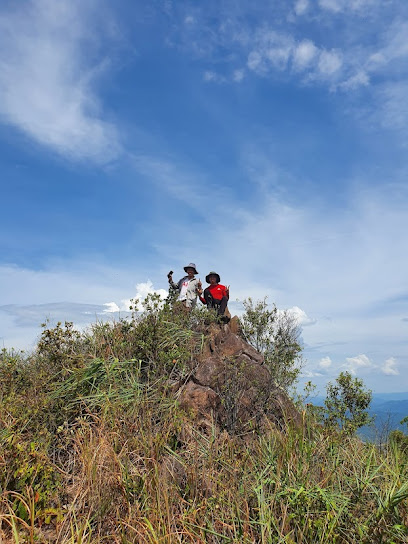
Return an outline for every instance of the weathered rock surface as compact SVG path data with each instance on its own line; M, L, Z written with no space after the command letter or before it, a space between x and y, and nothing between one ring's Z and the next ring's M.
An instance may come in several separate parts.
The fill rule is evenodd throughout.
M243 432L258 429L266 424L272 424L283 429L291 422L300 425L301 421L300 415L286 393L274 383L261 355L239 335L239 319L234 317L228 325L210 325L208 332L208 338L201 354L194 363L190 379L178 392L180 405L201 425L205 422L215 423L231 432Z
M219 411L221 404L221 400L218 394L214 390L209 387L198 384L190 380L182 389L179 401L181 407L191 410L195 416L202 415L200 416L205 416L214 411Z

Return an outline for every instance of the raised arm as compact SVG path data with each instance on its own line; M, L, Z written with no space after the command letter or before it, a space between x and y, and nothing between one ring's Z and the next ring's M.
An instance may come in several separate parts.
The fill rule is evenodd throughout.
M179 284L175 283L173 280L173 275L172 277L173 271L170 271L167 276L168 277L168 281L171 287L175 290L179 290Z
M206 304L206 302L202 295L203 295L202 283L200 279L199 278L197 285L197 289L196 291L199 296L200 301L204 304Z

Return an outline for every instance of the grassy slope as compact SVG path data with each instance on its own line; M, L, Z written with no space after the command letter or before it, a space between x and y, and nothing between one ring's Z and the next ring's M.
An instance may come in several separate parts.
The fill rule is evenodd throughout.
M284 435L273 429L240 436L213 426L206 429L196 429L188 416L178 408L172 386L188 374L191 361L203 344L202 316L195 316L192 325L184 314L175 315L159 311L153 302L143 318L128 323L98 324L87 334L77 334L69 324L44 331L36 353L29 357L3 352L0 363L0 461L1 467L0 537L11 542L218 543L279 543L408 542L408 474L407 457L396 447L389 445L381 451L374 445L324 432L304 415L305 425L302 430L288 428Z

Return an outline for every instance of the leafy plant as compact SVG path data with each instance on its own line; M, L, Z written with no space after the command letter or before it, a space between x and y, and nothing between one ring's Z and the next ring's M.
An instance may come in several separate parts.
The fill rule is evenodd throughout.
M336 379L334 384L330 383L326 386L327 395L325 401L325 425L330 428L339 427L345 434L351 434L361 427L370 423L372 419L368 412L372 397L372 391L365 389L362 379L357 378L353 378L349 372L341 372Z
M278 311L275 305L269 308L266 297L256 302L249 298L243 302L245 311L240 320L244 337L252 346L264 355L265 363L268 367L275 382L285 390L289 390L296 381L302 366L302 347L300 343L300 330L292 314L287 311Z

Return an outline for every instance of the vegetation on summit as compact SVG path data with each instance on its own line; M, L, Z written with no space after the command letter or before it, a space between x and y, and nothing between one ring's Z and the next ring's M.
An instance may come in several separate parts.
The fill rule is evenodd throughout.
M196 362L213 341L209 331L230 330L206 310L177 311L154 296L146 299L143 313L114 323L96 323L86 332L76 332L71 322L44 329L35 352L28 355L3 350L0 357L0 536L1 542L60 543L240 543L399 543L408 542L408 461L406 443L400 435L381 445L364 443L354 435L356 428L365 423L370 394L361 382L344 373L328 389L327 401L322 413L298 401L299 419L280 429L265 417L259 424L231 425L217 419L217 413L205 426L197 424L191 412L180 407L179 393L194 376ZM247 301L240 334L264 355L264 365L280 385L276 390L291 390L301 365L301 345L295 324L261 302ZM234 410L234 398L240 396L222 388L219 393L222 410Z

